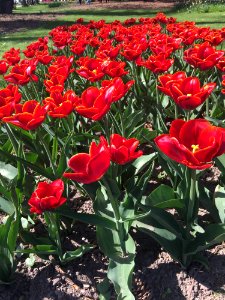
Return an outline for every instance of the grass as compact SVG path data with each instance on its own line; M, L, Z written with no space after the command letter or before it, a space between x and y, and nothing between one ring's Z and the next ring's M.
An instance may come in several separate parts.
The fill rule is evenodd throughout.
M68 3L63 3L60 7L54 8L49 8L47 4L42 4L26 7L19 7L13 12L16 14L34 14L34 21L36 14L40 15L40 14L44 15L49 13L53 14L57 12L58 16L56 21L36 21L35 24L37 24L36 28L28 28L25 30L0 36L0 58L4 52L12 47L24 49L28 44L40 37L47 35L51 29L59 25L70 25L74 23L77 18L83 17L85 21L105 19L107 23L116 19L122 21L128 18L137 17L137 18L144 17L152 17L158 12L153 10L140 9L136 10L127 10L123 9L119 10L107 9L83 10L76 10L76 5L72 6ZM225 19L225 4L221 5L209 5L209 8L206 13L202 7L193 8L190 12L186 9L178 10L172 9L163 11L169 16L176 17L178 21L195 21L198 26L209 26L213 28L221 28L225 26L224 17Z

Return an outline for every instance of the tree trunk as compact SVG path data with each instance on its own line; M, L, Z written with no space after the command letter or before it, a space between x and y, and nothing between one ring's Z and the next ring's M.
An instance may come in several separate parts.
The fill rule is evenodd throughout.
M12 14L14 4L14 0L0 0L0 14Z

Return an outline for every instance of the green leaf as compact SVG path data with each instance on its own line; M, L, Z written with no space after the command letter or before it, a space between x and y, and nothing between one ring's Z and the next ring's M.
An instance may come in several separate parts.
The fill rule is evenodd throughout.
M152 193L141 202L143 205L152 206L162 208L182 208L184 205L182 199L176 199L176 196L173 189L170 187L164 184L162 184L154 190L153 191Z
M9 181L11 181L16 178L16 177L18 173L18 169L13 166L9 164L5 164L4 162L0 162L0 174Z
M222 223L225 223L225 188L223 186L217 185L217 186L215 190L214 196L215 204L219 214L220 219Z
M0 198L0 210L1 210L9 215L13 214L15 211L15 207L13 203L1 197Z
M200 251L207 249L215 244L217 244L225 240L225 224L210 224L205 228L205 232L201 234L197 235L196 239L194 241L190 242L186 248L186 255L196 254Z
M89 224L95 225L96 226L100 226L114 230L116 227L115 223L112 221L106 218L99 215L93 214L78 213L74 212L68 208L64 206L65 207L61 207L55 210L57 213L72 219Z
M144 168L154 160L157 156L157 154L156 153L152 153L148 155L143 155L135 160L132 164L133 168L134 166L136 170L135 171L135 175L142 171L143 169Z
M104 278L104 280L100 283L97 285L97 289L99 293L99 300L109 300L111 299L110 282L108 278Z
M65 263L69 262L79 257L80 257L87 252L93 249L94 247L95 246L89 244L87 245L83 245L79 247L75 250L71 251L67 251L63 256L62 262Z

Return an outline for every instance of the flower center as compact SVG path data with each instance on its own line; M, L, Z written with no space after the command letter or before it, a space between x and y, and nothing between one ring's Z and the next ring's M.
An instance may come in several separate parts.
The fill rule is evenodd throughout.
M186 95L189 97L191 97L193 95L189 93L189 94Z
M199 151L199 145L191 145L192 151L194 154L198 149Z

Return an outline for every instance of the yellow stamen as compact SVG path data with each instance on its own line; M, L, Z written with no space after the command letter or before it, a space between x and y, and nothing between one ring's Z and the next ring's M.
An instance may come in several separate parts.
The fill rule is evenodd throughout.
M193 95L191 94L187 94L188 97L191 97Z
M199 145L191 145L192 150L193 148L192 152L195 153L198 149L199 151Z

